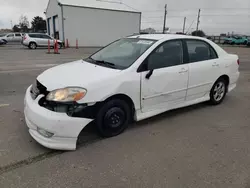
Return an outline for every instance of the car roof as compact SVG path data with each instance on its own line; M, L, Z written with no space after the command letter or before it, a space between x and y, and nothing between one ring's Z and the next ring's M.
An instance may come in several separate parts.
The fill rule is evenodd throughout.
M41 34L48 35L46 33L24 33L27 34Z
M173 34L143 34L141 35L136 35L127 37L130 38L139 38L153 40L159 40L166 39L164 40L179 39L204 39L204 38L192 36L187 35Z

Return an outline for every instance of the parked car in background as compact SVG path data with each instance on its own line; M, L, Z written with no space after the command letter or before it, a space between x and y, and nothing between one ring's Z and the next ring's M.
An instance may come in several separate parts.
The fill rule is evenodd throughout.
M235 89L239 74L239 60L237 55L229 54L216 44L209 40L204 38L181 35L160 34L132 36L118 40L100 50L86 59L60 65L47 70L38 76L32 85L28 87L25 96L24 109L25 119L31 136L38 142L44 146L53 149L74 150L80 133L89 123L93 122L102 137L111 137L120 134L128 127L129 123L142 120L151 117L169 110L191 105L202 102L207 101L214 105L221 104L227 93Z
M8 34L4 34L0 35L0 39L1 39L7 42L21 42L23 34L21 33L6 33Z
M243 36L231 36L233 37L228 37L224 39L224 43L222 44L228 44L235 45L233 44L241 45L245 45L249 42L248 41L247 37Z
M0 45L5 45L7 42L2 39L0 39Z
M1 41L7 43L7 40L5 38L6 34L0 34L0 40L3 40Z
M46 34L40 33L29 33L24 35L22 42L23 45L29 47L31 49L36 49L38 47L48 47L48 40L49 42L51 47L54 47L55 41L56 39L53 38ZM59 40L57 40L58 44L58 47L61 48L63 47L63 42Z

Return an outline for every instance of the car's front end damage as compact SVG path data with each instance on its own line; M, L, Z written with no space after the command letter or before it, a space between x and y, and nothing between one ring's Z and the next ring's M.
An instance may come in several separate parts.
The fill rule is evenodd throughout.
M25 114L25 118L29 131L30 135L38 142L42 145L48 148L54 149L65 150L75 150L78 137L81 130L93 120L90 115L91 107L89 109L87 105L82 105L71 103L66 104L62 104L55 102L51 102L46 100L46 94L39 88L34 89L34 84L27 89L25 97L25 108L24 112ZM86 118L84 118L84 108L86 113ZM38 93L34 94L35 89Z
M79 134L87 125L95 119L95 116L103 98L110 90L99 81L101 80L112 79L121 71L107 68L88 63L82 60L74 62L60 65L47 70L37 77L37 79L27 90L25 96L25 108L24 110L26 122L30 133L33 138L42 145L48 148L63 150L72 150L76 149L76 145ZM100 92L101 89L104 92Z

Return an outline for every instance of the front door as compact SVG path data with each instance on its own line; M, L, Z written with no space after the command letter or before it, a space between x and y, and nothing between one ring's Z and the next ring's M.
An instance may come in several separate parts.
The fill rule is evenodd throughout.
M188 65L183 63L183 46L181 40L174 40L172 41L168 41L164 43L154 50L145 61L145 70L141 74L141 107L143 112L145 112L153 110L168 109L172 108L176 105L184 102L186 95L188 80Z

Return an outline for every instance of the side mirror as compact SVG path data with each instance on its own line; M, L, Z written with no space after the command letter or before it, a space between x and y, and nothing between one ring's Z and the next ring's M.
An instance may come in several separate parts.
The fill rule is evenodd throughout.
M152 77L153 71L154 70L150 70L146 75L145 77L146 79L150 79L151 75Z

